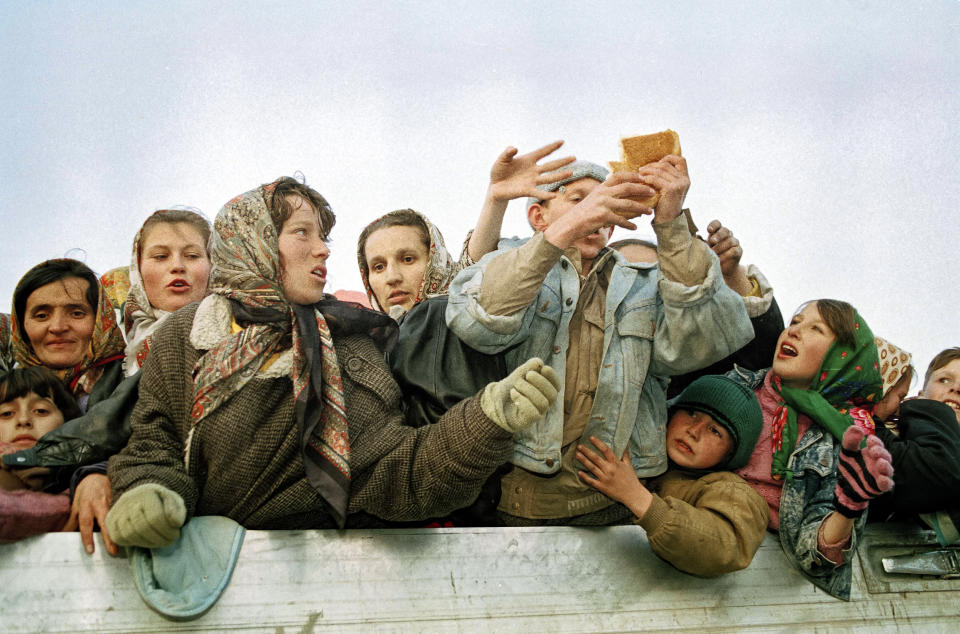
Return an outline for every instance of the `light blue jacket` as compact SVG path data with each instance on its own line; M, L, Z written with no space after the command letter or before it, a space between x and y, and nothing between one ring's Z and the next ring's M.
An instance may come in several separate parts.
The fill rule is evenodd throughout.
M835 510L834 499L840 442L814 422L799 440L788 461L787 468L795 474L790 481L785 481L781 494L779 514L779 537L783 551L805 575L817 586L836 597L849 601L852 582L852 560L866 520L866 512L855 521L850 547L843 551L844 563L837 567L818 551L819 528L824 519ZM752 371L738 367L726 375L754 391L761 385L768 370Z
M620 456L629 445L632 465L639 477L655 477L666 470L665 440L667 376L694 371L728 355L754 338L743 300L723 283L718 259L711 253L711 266L703 284L689 287L662 277L656 265L631 263L614 251L615 261L605 299L603 358L593 407L582 440L596 435ZM477 301L485 268L500 253L518 247L527 240L501 240L499 249L460 273L451 285L446 316L449 328L468 345L484 353L506 352L508 371L537 356L557 371L561 386L560 394L545 417L517 434L512 462L529 471L546 474L556 473L561 468L565 364L569 339L568 327L580 293L579 273L564 255L549 271L533 303L513 315L489 315Z

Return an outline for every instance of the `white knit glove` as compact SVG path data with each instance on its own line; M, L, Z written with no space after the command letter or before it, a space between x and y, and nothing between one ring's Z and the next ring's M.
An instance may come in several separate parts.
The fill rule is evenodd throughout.
M545 415L557 397L560 384L555 372L539 358L532 358L520 366L507 377L500 381L488 384L481 395L480 404L483 411L493 422L510 433L515 433L527 427Z
M107 528L112 539L117 545L156 548L168 546L178 538L186 517L186 509L182 497L174 491L155 483L148 483L136 487L124 493L112 506L106 518Z

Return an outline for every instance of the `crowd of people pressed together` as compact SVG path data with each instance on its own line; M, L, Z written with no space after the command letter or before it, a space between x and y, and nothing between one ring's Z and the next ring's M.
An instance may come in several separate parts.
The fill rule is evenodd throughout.
M230 199L211 224L194 210L166 209L150 214L133 240L130 266L99 275L75 259L48 260L27 271L16 286L9 315L0 315L0 540L10 541L49 531L75 531L89 554L98 529L105 549L167 547L194 516L225 516L252 530L447 525L515 526L636 524L658 555L687 573L710 577L747 567L768 530L777 533L786 557L826 592L849 599L852 563L865 522L896 518L924 523L943 544L957 540L960 512L960 347L948 347L930 362L915 398L908 398L915 372L910 354L878 336L851 303L830 298L806 301L785 324L770 283L756 266L741 265L742 247L730 229L714 219L700 238L691 212L682 206L690 183L684 158L672 155L634 171L613 173L591 162L552 158L559 141L524 155L510 147L496 159L478 220L455 260L435 223L411 208L393 211L372 221L359 235L357 257L366 295L325 293L334 212L319 192L288 176ZM499 235L509 200L525 197L531 237L505 240ZM633 230L640 219L650 220L656 239L608 242L615 226ZM653 209L640 201L660 195Z

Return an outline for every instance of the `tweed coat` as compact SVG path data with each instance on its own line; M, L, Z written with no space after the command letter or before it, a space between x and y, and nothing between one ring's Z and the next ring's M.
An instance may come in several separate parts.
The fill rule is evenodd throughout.
M132 487L153 482L181 494L189 515L226 515L248 528L275 529L327 528L337 526L328 505L307 481L301 457L288 357L285 352L191 431L192 370L203 351L233 320L222 298L211 296L172 315L154 334L152 349L142 370L139 399L132 416L132 437L126 448L110 460L108 472L116 500ZM443 515L473 502L486 478L511 454L512 437L482 414L478 396L456 404L436 424L415 429L404 425L400 391L375 344L367 335L338 336L332 333L343 382L351 446L350 459L351 474L347 526L371 525L370 515L389 520L414 520Z

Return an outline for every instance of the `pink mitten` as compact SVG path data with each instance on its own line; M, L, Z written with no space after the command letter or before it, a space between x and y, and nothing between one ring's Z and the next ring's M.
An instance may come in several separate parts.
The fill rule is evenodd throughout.
M884 447L882 442L875 434L868 437L865 445L861 450L860 446L865 434L864 429L852 424L845 432L841 444L835 493L835 506L838 512L851 519L859 517L865 510L870 500L888 491L893 488L891 455Z

